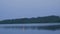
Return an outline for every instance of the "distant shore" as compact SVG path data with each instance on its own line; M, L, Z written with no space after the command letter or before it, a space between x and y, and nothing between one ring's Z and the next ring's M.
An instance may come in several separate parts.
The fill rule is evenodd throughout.
M29 18L25 18L13 19L4 20L0 21L0 24L28 24L32 23L30 24L37 23L60 23L60 16L51 15L51 16L39 17L33 18L35 17Z

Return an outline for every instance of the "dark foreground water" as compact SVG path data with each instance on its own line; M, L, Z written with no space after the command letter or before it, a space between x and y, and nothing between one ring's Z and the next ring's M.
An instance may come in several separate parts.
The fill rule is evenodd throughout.
M30 30L32 29L27 30L15 29L1 29L0 27L0 34L60 34L60 30L53 31L49 30Z
M34 24L30 25L23 25L19 24L21 25L17 24L4 24L6 25L2 24L4 25L0 25L0 34L60 34L60 25L56 24L58 25L54 24L56 25L44 25L44 27L42 23L42 25L35 25L37 24L33 25Z

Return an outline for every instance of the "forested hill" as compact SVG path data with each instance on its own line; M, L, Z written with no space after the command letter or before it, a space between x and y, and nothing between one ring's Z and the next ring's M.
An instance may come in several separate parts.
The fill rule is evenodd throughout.
M19 24L32 23L57 23L55 22L59 23L60 21L60 17L58 16L47 16L43 17L39 17L33 18L35 17L29 18L24 18L16 19L4 20L0 21L0 24Z

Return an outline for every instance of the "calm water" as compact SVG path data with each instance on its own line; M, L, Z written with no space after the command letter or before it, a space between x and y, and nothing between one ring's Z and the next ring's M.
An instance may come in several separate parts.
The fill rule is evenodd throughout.
M53 30L37 30L37 29L27 29L25 30L25 29L20 29L20 28L3 28L7 26L36 26L36 25L39 26L40 25L40 26L43 26L43 25L45 26L45 25L48 25L48 24L45 24L45 25L44 24L41 25L41 24L0 24L0 34L60 34L60 30L55 30L54 32ZM49 24L49 25L56 25L56 24Z

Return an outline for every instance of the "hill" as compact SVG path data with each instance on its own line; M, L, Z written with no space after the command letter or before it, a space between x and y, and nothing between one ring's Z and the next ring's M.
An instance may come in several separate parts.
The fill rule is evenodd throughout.
M30 18L26 18L14 19L4 20L0 21L0 24L20 24L33 23L59 23L60 21L60 17L59 16L55 16L53 15L51 16L40 17L34 18L35 17Z

